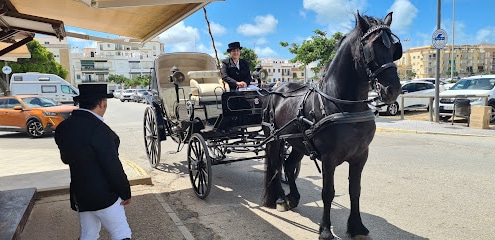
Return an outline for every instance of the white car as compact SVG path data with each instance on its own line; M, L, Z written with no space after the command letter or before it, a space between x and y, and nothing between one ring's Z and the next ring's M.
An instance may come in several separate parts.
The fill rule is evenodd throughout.
M444 91L450 87L448 82L440 79L439 82L439 92L443 92ZM430 83L435 84L435 78L421 78L417 79L410 80L412 81L423 81L432 82Z
M386 113L388 115L394 116L398 114L398 112L402 110L402 106L400 106L401 100L403 94L414 95L429 95L434 96L435 92L435 86L433 83L426 81L414 80L412 81L401 82L402 86L402 94L400 94L395 102L389 105L387 105L379 101L374 102L373 104L378 111ZM428 109L429 102L429 98L417 98L406 97L404 100L404 110L411 110L421 108ZM376 96L376 93L370 93L369 96L372 97Z
M133 97L134 95L137 91L137 89L127 89L125 90L124 90L120 96L120 98L119 98L121 102L128 101L128 102L133 100Z
M495 111L495 75L480 75L476 76L473 76L461 79L453 86L449 90L445 91L440 94L439 107L439 114L446 113L451 114L453 110L455 98L453 97L446 97L449 95L465 95L488 94L488 99L487 104L492 107L492 113ZM470 105L484 105L484 97L474 97L472 98L468 98L470 101ZM440 117L444 120L450 119L450 115L445 115ZM491 123L495 121L495 115L492 115L490 119Z

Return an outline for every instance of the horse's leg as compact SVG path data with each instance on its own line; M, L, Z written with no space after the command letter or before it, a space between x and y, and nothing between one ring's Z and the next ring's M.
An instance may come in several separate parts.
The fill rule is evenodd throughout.
M293 148L288 158L286 159L285 164L285 169L284 169L287 180L288 183L290 188L290 192L286 197L287 204L290 210L291 209L297 207L300 199L300 195L298 191L297 186L295 182L296 178L295 174L296 168L304 156L304 154L294 149Z
M350 205L350 215L348 219L347 228L347 232L350 236L354 238L356 236L361 235L368 236L369 230L363 225L360 213L360 204L359 204L361 189L361 174L368 157L368 150L363 155L355 159L356 161L349 162L349 183Z
M275 140L266 144L265 155L266 155L265 160L265 184L263 202L263 206L271 208L275 208L279 202L285 202L285 195L284 191L282 187L280 178L281 176L282 160L279 153L283 143L284 142L280 140L276 141Z
M322 194L323 206L323 214L319 230L320 235L319 238L321 240L336 239L341 239L337 236L335 236L331 230L331 221L330 217L331 205L335 195L334 180L335 167L333 160L330 158L322 158L322 166L323 174L322 172L323 182Z

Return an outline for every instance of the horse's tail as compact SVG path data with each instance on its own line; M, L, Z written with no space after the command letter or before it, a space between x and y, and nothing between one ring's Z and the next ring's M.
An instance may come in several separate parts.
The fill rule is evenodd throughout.
M274 140L266 144L265 155L265 161L264 194L262 204L263 206L271 208L275 208L277 199L283 194L283 189L282 189L280 180L281 176L281 169L282 165L281 158L279 154L281 146L284 142L280 140Z

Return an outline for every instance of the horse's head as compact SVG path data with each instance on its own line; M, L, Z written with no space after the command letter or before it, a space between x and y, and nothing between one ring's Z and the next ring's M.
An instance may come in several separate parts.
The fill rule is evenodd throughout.
M376 91L383 102L390 104L394 102L400 93L401 89L400 81L394 61L400 59L402 55L402 46L398 37L390 31L390 25L392 22L392 12L390 12L383 21L373 18L357 14L357 27L361 32L361 44L360 51L371 86Z

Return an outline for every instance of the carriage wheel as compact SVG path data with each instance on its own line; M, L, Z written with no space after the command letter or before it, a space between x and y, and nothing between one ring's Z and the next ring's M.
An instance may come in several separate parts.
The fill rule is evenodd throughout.
M281 149L280 147L280 156L283 160L283 163L281 175L281 182L287 184L288 182L287 178L285 174L285 162L290 154L292 150L292 146L286 141L284 141L284 145ZM294 174L296 180L298 176L300 171L301 165L301 161L299 161L295 169L294 170Z
M200 134L194 133L191 137L188 147L188 165L190 180L194 190L198 198L203 199L207 197L211 189L211 159L208 152L208 148L204 139Z
M154 168L158 165L160 161L161 147L161 141L158 132L158 127L156 117L153 108L147 107L145 111L144 118L143 130L144 134L144 140L147 156L151 166Z

